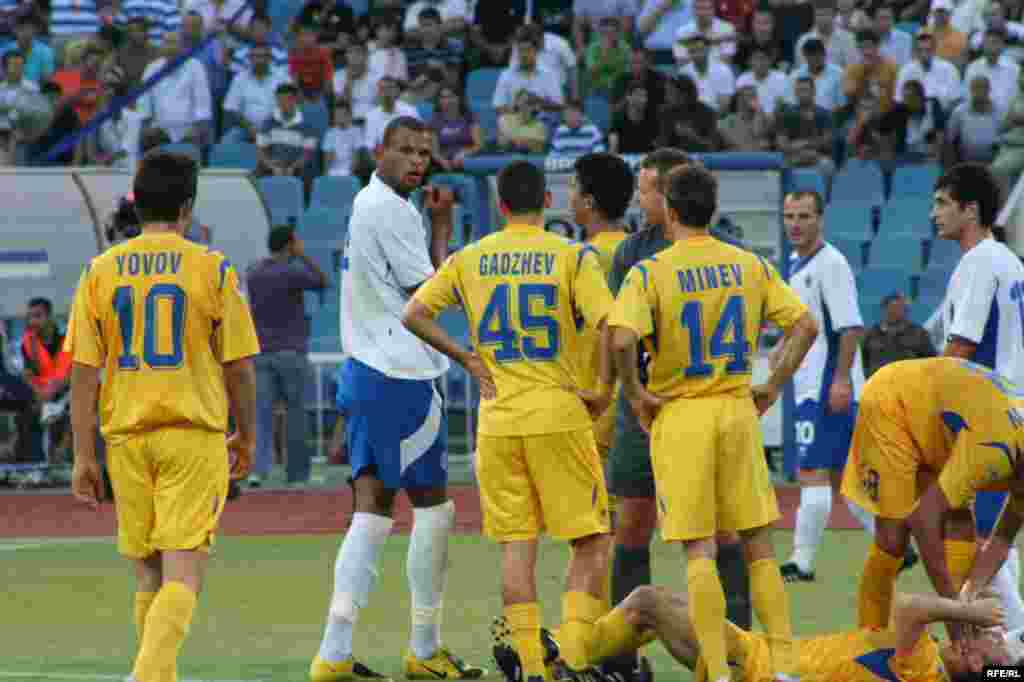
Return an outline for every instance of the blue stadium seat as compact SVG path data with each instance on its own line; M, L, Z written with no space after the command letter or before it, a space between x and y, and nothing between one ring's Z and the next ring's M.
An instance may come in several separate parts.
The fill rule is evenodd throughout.
M417 112L420 118L425 122L429 122L433 116L435 108L434 103L429 101L425 101L416 105Z
M827 240L845 256L852 269L855 273L862 269L866 264L867 242L861 239L849 238L842 236L838 236Z
M800 192L809 191L816 192L824 198L826 198L826 185L824 177L815 169L807 168L794 168L789 170L786 192Z
M498 120L498 112L488 104L488 105L475 112L478 123L481 129L482 142L485 146L489 144L493 144L497 142Z
M362 188L360 180L352 176L321 176L315 178L312 184L310 203L310 208L317 207L323 207L350 213L355 196Z
M483 223L482 219L479 213L483 209L476 179L471 176L455 173L445 173L432 176L429 181L433 184L442 185L451 189L456 195L458 205L462 207L462 214L455 217L460 221L455 223L455 233L461 233L459 248L466 243L473 241L481 236L479 229Z
M903 21L895 24L896 29L903 31L914 37L921 28L921 23L914 21Z
M875 296L864 296L862 293L858 302L865 330L867 330L878 324L883 315L882 304L883 297Z
M908 273L904 268L894 267L881 267L871 266L862 271L858 279L858 288L862 298L866 300L876 299L880 301L884 297L896 291L909 295L910 291L910 283Z
M256 169L258 161L257 153L255 145L246 143L219 142L211 149L209 166L213 168L232 169L241 169L251 172Z
M918 196L925 197L930 204L935 184L941 174L941 167L937 164L925 163L899 166L893 171L892 179L891 198L894 199L911 196Z
M915 315L911 318L915 323L922 324L930 318L932 314L936 312L943 303L944 296L919 296L914 303Z
M340 323L338 295L325 297L324 304L320 305L311 318L310 350L314 352L341 352L340 337Z
M873 267L897 267L905 269L908 274L920 271L923 266L923 240L918 236L906 234L892 234L880 233L871 243L869 258L869 264Z
M315 205L311 205L304 213L299 221L298 230L299 235L305 242L328 248L342 248L345 242L350 214L348 211ZM327 264L323 262L322 266L326 268Z
M930 238L933 233L932 223L930 217L931 204L930 197L918 194L898 194L894 193L893 198L882 207L879 234L883 236L889 234L911 234L924 238Z
M939 298L943 297L947 289L950 278L952 274L952 268L948 268L940 266L929 266L916 277L916 288L915 295L918 297L924 297Z
M294 18L299 14L303 6L303 2L297 2L294 0L269 0L266 5L268 14L271 21L272 31L282 36L287 34L289 25Z
M202 162L202 156L200 148L195 145L187 143L173 143L160 146L160 149L165 152L180 154L186 155L198 162Z
M257 187L270 215L272 225L277 225L297 222L304 210L304 198L302 182L298 178L281 176L271 176L257 179Z
M346 0L346 2L350 7L355 15L358 17L366 16L369 12L370 0Z
M610 130L612 117L611 109L611 105L608 99L602 95L591 95L584 100L584 112L587 118L605 134Z
M873 208L870 202L845 200L831 202L825 207L824 221L826 236L830 239L836 238L857 239L863 241L870 241L874 236L873 221L872 214Z
M959 261L961 256L961 251L958 242L952 240L936 239L931 240L928 252L928 268L937 266L947 268L951 271Z
M498 79L502 70L495 68L480 68L469 73L466 82L466 99L470 109L477 114L483 109L491 107Z
M314 130L318 150L321 141L324 135L330 126L330 114L327 108L326 102L322 98L313 102L307 102L302 104L300 108L305 123Z
M867 201L874 205L881 205L884 201L884 183L883 176L880 166L875 162L862 160L854 158L849 160L836 175L833 182L830 200L858 200L862 202Z

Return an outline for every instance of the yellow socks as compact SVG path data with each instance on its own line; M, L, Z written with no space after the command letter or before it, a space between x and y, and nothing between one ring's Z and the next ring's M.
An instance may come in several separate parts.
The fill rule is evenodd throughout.
M891 556L872 542L860 581L858 599L858 623L860 628L883 628L888 627L895 582L904 561L904 556Z
M948 570L954 586L957 591L961 588L973 565L978 545L974 541L952 540L945 540L944 546Z
M135 593L134 608L134 622L137 636L137 640L140 645L143 637L146 618L149 610L157 594L156 592L145 592L139 591Z
M707 666L708 679L714 681L729 677L729 670L727 662L725 637L726 601L714 561L708 558L698 558L687 561L687 583L689 598L689 614L700 648L701 655Z
M603 616L595 622L590 644L587 650L589 660L596 663L612 657L627 653L631 653L648 643L656 639L656 632L650 628L639 629L626 621L625 609L617 608Z
M749 567L752 605L759 621L763 626L771 654L773 674L796 675L797 657L793 639L788 596L777 562L771 558L754 561Z
M536 602L507 605L504 609L504 616L511 632L512 644L519 656L522 669L522 680L528 680L535 675L545 679L546 671L544 663L544 653L540 638L541 606Z
M178 653L190 626L197 599L195 594L184 584L177 582L169 582L164 584L153 601L146 616L141 645L132 675L139 682L174 682L176 678L176 664Z
M562 657L572 670L581 670L589 665L587 650L593 634L596 622L607 610L606 601L582 591L568 591L562 597L562 617L563 623L560 629L560 645Z

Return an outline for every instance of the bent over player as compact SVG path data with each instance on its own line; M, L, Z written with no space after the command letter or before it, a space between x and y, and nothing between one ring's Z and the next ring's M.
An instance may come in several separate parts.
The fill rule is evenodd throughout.
M625 391L642 426L651 431L651 450L663 539L685 544L691 617L707 661L711 681L729 680L724 635L726 601L714 561L716 532L740 532L749 569L753 609L770 637L773 676L779 680L792 679L795 668L788 600L771 543L771 524L780 517L765 459L759 417L774 402L803 359L817 334L817 327L806 307L762 258L710 237L707 228L717 207L717 181L702 166L689 165L670 172L666 185L666 215L675 243L666 250L632 267L620 291L609 323L614 329L615 363ZM767 384L751 388L751 358L763 320L770 320L785 330L787 347ZM651 356L647 389L638 380L636 341L643 340Z
M595 620L608 610L602 596L607 567L609 521L607 491L593 432L593 418L603 413L611 401L611 369L607 353L593 353L577 324L600 330L612 301L594 249L543 231L543 211L551 203L542 171L527 162L512 162L498 176L499 206L509 222L504 229L454 254L416 294L405 310L404 323L418 336L465 367L479 383L482 397L478 427L477 466L485 534L502 545L504 615L521 665L521 680L539 682L545 679L544 655L540 636L541 614L534 577L538 538L542 531L572 544L560 633L565 661L571 670L589 677L587 649ZM442 310L461 303L468 317L476 354L458 346L433 319ZM602 359L597 394L576 390L577 364L582 357ZM607 333L601 333L599 343L607 345ZM506 672L509 682L520 676Z
M107 463L116 501L119 552L135 562L136 586L134 614L139 647L132 675L135 682L174 682L178 652L191 624L208 557L229 486L229 452L234 456L233 477L246 475L255 443L255 375L250 358L260 351L248 304L239 288L239 276L223 255L184 239L196 198L198 166L186 156L157 152L146 155L134 179L134 195L142 233L94 258L82 276L75 296L66 344L73 359L71 386L75 458L72 490L76 498L95 507L102 495L102 479L95 451L97 414L107 446ZM229 409L238 430L226 440Z

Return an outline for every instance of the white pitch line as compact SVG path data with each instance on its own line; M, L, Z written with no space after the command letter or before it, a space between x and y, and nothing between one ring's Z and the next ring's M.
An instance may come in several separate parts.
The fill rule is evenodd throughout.
M112 543L111 539L107 538L70 538L64 539L56 538L54 539L44 539L37 541L0 543L0 552L5 551L11 551L46 548L64 546L74 546L86 544L107 543Z
M35 679L85 680L123 682L127 679L127 675L114 675L92 674L70 673L24 672L0 671L0 678ZM209 680L185 678L179 682L266 682L263 680Z

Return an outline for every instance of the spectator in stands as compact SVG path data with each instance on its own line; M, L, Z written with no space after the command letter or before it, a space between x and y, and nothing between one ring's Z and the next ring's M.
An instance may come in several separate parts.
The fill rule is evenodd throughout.
M694 18L679 28L676 35L676 41L673 50L677 63L687 63L687 58L681 52L685 53L687 45L694 36L701 35L707 40L709 47L709 58L729 65L737 49L737 37L735 27L715 16L714 0L694 0L693 6Z
M990 0L984 10L982 27L972 33L969 40L969 47L972 52L982 52L986 32L990 29L1002 31L1006 45L1020 45L1024 39L1024 24L1019 21L1008 21L1007 16L1007 9L1003 2L996 0Z
M666 104L661 116L661 132L658 147L674 147L689 152L714 152L722 148L722 142L717 123L717 113L700 99L697 85L691 77L681 74L673 82L679 93L679 103L675 105Z
M774 17L776 28L776 34L783 46L783 59L792 63L796 63L796 53L795 46L798 39L804 34L812 29L814 25L814 6L810 0L767 0L767 4L771 9Z
M49 26L50 44L57 54L61 55L65 46L74 41L81 40L89 40L95 37L100 29L100 23L97 0L50 0L49 5L50 15Z
M188 57L174 75L161 80L143 96L141 108L148 119L148 127L164 130L173 143L186 142L203 148L212 141L212 120L213 112L210 87L205 69L199 61L192 57ZM163 56L149 65L143 75L143 80L148 80L170 62L184 54L178 33L170 33L165 36L161 49Z
M433 106L441 89L446 84L446 73L441 67L435 67L422 70L418 76L410 81L401 95L401 101L414 107L419 111L419 107Z
M232 82L223 106L227 131L222 140L229 142L254 142L265 122L270 119L274 111L278 86L289 80L287 73L271 70L272 53L269 46L256 44L248 52L251 63L249 70L236 76Z
M1004 113L996 108L992 99L989 81L983 76L977 76L969 83L970 95L969 100L958 105L951 114L946 125L946 138L947 144L945 164L951 166L961 162L973 162L988 164L994 160L1001 132Z
M966 35L954 27L951 22L952 13L954 8L952 0L933 0L931 8L932 16L932 23L930 28L935 40L935 53L940 57L958 66L962 66L966 61L969 55Z
M416 108L399 100L400 90L400 85L397 80L389 76L384 76L378 82L378 105L367 113L365 127L365 143L372 153L378 146L382 144L384 132L388 124L393 120L403 116L407 116L419 119L419 114Z
M0 355L0 411L15 413L17 436L12 463L28 463L38 460L41 453L36 436L35 426L38 419L37 405L32 387L24 378L14 373L14 368L6 366L4 361L9 343L4 325L0 323L0 347L3 351Z
M907 316L907 303L902 293L896 292L885 297L881 304L885 314L883 318L866 333L862 345L862 355L865 377L869 378L880 368L890 363L905 360L933 357L937 354L929 334L923 327L911 321Z
M881 56L878 36L874 31L864 30L857 35L858 47L862 56L862 62L847 66L845 70L843 90L846 101L845 110L848 114L856 114L861 99L869 99L877 102L881 113L891 110L895 95L895 85L898 78L898 66Z
M347 100L351 105L354 121L359 126L364 125L366 117L370 110L374 108L377 97L377 90L378 80L368 71L368 60L366 46L360 43L354 43L346 50L346 65L344 69L340 69L334 74L333 85L336 98Z
M690 37L683 51L677 52L676 58L688 59L679 70L680 75L688 76L696 84L701 102L717 112L728 112L732 97L735 92L735 79L729 66L722 62L711 58L709 52L710 46L707 38L699 33Z
M287 481L289 485L304 486L310 478L311 452L307 444L308 422L305 409L306 386L311 374L307 358L310 330L304 304L304 292L308 290L322 290L329 286L329 278L315 261L305 253L303 243L292 226L277 226L269 234L268 247L271 255L250 267L246 274L246 284L261 351L254 361L257 386L257 440L252 472L249 481L250 487L258 487L270 473L273 463L273 406L278 399L286 403L287 463Z
M147 32L148 21L143 15L129 18L125 28L123 42L116 50L116 61L119 67L123 70L127 85L132 88L138 87L142 82L142 78L147 66L159 57L159 51L152 47Z
M51 77L55 70L55 62L53 50L44 41L37 39L38 29L38 19L34 13L26 13L18 16L15 23L14 30L16 39L14 43L6 47L4 51L18 50L25 57L24 77L39 84Z
M774 147L775 137L772 119L763 109L760 104L760 96L756 87L752 83L738 86L736 98L736 112L729 115L723 120L720 129L727 151L759 152L771 151Z
M336 44L342 35L353 35L356 31L357 22L353 11L347 3L334 0L308 0L292 22L292 29L305 25L316 26L318 34L318 42L323 45L331 45Z
M537 68L548 71L556 75L563 91L568 91L571 96L576 96L578 91L576 54L567 40L556 34L543 31L542 27L534 23L528 23L522 27L521 31L529 34L538 47L536 59ZM520 66L518 40L513 46L508 67L513 68Z
M45 298L33 298L28 303L27 324L20 343L24 368L23 377L30 385L38 402L47 403L56 400L66 392L69 384L71 365L71 358L63 349L64 335L53 318L52 309L52 302Z
M816 0L814 11L814 28L800 37L795 45L796 59L796 66L804 66L802 48L805 41L815 38L821 41L826 49L827 61L841 68L845 68L860 61L860 57L854 37L851 33L843 29L837 29L835 23L835 11L834 4L828 0Z
M348 102L344 100L338 100L334 105L332 126L326 133L321 144L324 162L324 174L332 176L348 176L353 175L353 166L356 152L359 148L364 146L362 129L353 125L351 108Z
M736 52L733 59L733 66L741 73L750 69L750 58L755 48L766 49L771 57L771 66L786 73L789 69L789 64L784 58L784 47L782 42L776 34L776 25L774 16L770 7L761 5L753 14L751 24L751 29L749 33L741 32Z
M218 34L226 32L234 39L241 41L249 40L248 26L254 13L249 0L185 0L182 9L182 13L197 12L201 17L204 25L211 33Z
M962 87L958 68L953 64L935 55L934 39L929 29L924 28L916 35L914 43L914 59L900 68L896 86L895 101L900 102L903 84L910 80L916 80L924 85L926 97L936 99L948 113L962 95Z
M619 113L625 110L628 103L627 95L637 81L642 82L647 95L647 109L646 116L655 116L660 109L664 101L664 76L650 65L650 55L647 49L640 47L634 47L631 53L629 71L617 80L611 93L611 107L613 113Z
M134 103L118 111L101 125L99 129L88 136L83 145L79 145L76 151L75 165L89 165L114 166L134 170L140 155L140 138L145 115ZM127 94L123 72L120 67L115 66L107 69L103 75L103 86L100 104L101 109L105 109L117 98Z
M637 8L635 0L573 0L572 6L573 24L572 34L574 48L578 58L582 61L587 50L595 41L595 37L591 35L594 31L601 32L603 22L609 18L614 20L624 36L632 36Z
M299 90L297 86L291 83L281 83L276 90L276 106L272 115L263 125L256 139L258 160L257 175L294 176L306 180L310 180L310 165L317 147L315 132L304 120L302 113L298 108Z
M789 80L789 86L787 94L787 102L792 105L796 104L795 86L798 79L803 76L809 76L815 81L816 105L831 113L839 111L845 105L845 97L843 91L843 71L834 65L827 63L826 51L823 43L816 39L810 39L803 44L804 66L795 69Z
M758 3L756 0L716 0L716 15L731 24L735 27L739 35L748 34L751 29L752 18Z
M444 82L448 87L461 88L464 63L461 47L443 34L441 14L435 7L426 7L419 14L418 43L405 48L409 77L414 80L429 69L442 69L445 77Z
M417 40L422 39L422 14L426 11L436 12L441 20L440 28L442 36L446 38L459 38L464 35L472 17L467 0L419 0L410 4L405 13L403 27L406 39Z
M230 81L231 75L229 66L230 60L222 35L211 35L207 41L202 16L193 10L183 17L181 30L182 52L195 52L194 57L205 67L208 81L214 101L221 102L225 97Z
M649 97L644 81L634 81L628 89L625 108L614 115L609 135L609 152L620 154L646 154L654 150L659 134L660 123L656 114L649 106Z
M637 30L638 36L642 41L642 45L648 49L665 51L672 50L677 41L677 35L680 28L693 19L692 4L687 0L641 0L642 8L637 17Z
M879 137L880 158L884 160L899 159L912 162L929 161L937 161L940 157L944 136L945 116L942 108L938 101L926 97L924 86L918 81L912 80L904 83L902 91L902 101L894 106L889 112L880 116L876 127Z
M264 13L254 13L250 21L248 29L249 39L231 50L230 63L230 69L233 74L245 73L249 70L251 63L249 52L255 45L266 45L271 51L271 70L287 73L289 64L288 60L289 56L287 47L278 35L272 31L272 24L270 18ZM321 38L324 30L321 26Z
M0 84L0 165L17 165L17 147L20 141L24 139L24 133L21 128L22 112L33 103L34 97L39 91L38 84L24 77L25 58L21 52L14 50L5 53L2 58L4 70L4 79Z
M751 61L751 70L741 75L737 80L736 85L737 89L746 86L753 86L757 92L758 108L770 117L786 103L790 87L789 79L781 72L771 68L771 53L764 48L758 47L753 51Z
M93 43L83 43L79 49L67 51L66 68L56 71L52 80L60 86L64 103L70 106L76 115L79 125L86 125L96 113L101 86L99 72L103 56L102 52Z
M404 53L398 44L400 23L389 17L384 17L377 20L374 25L375 40L369 52L369 69L378 79L388 76L402 84L409 80L409 75L407 63Z
M289 55L289 73L299 89L304 101L311 102L319 101L326 93L334 77L334 72L330 50L317 44L317 27L309 25L298 26L294 45Z
M908 63L912 59L913 38L907 33L894 27L894 11L892 7L887 5L879 5L874 14L873 27L879 38L880 45L879 49L882 56L895 64L900 65Z
M990 169L1002 186L1004 196L1009 196L1011 184L1024 170L1024 70L1018 77L1018 87L1015 95L1008 107L1001 130L1000 147L998 153Z
M557 127L551 141L551 149L552 153L575 156L596 152L603 152L605 149L603 132L584 115L582 102L578 100L570 100L563 112L563 123Z
M969 84L975 77L984 76L989 80L996 108L1006 111L1018 91L1019 76L1021 69L1017 60L1005 56L1006 34L1004 29L989 28L984 32L983 55L971 63L965 71L964 81Z
M493 106L500 114L509 112L513 106L515 95L522 90L528 91L539 103L542 110L560 113L564 104L563 90L557 74L541 67L538 62L538 55L541 45L536 32L524 25L517 34L516 43L519 59L518 66L511 66L500 73L493 98Z
M851 37L861 30L872 28L873 22L865 10L859 6L859 0L836 0L836 15L834 23L837 30L843 30L849 33Z
M515 94L515 108L500 115L498 122L498 146L504 151L522 153L541 153L546 149L549 135L547 127L536 116L542 104L538 97L524 89Z
M527 9L525 0L508 2L477 2L470 37L478 52L477 59L482 67L503 67L508 65L513 41L519 29L524 25Z
M40 165L46 162L60 164L72 163L73 149L58 154L51 161L46 158L51 149L67 136L77 130L80 125L77 116L68 103L63 102L60 86L51 80L41 84L41 107L34 116L36 125L19 148L24 160L18 165Z
M437 145L433 160L446 171L458 171L462 169L466 157L476 154L484 147L481 129L473 114L469 110L460 91L445 86L440 91L434 113L429 125L434 132Z
M788 166L796 168L815 168L829 182L835 171L835 166L832 160L833 117L828 111L816 105L815 82L810 76L801 76L796 83L796 107L783 111L778 119L776 145L784 156L785 162Z
M628 43L620 29L619 20L614 17L603 17L599 22L596 38L586 47L584 58L586 93L610 96L615 85L630 69L631 51Z

